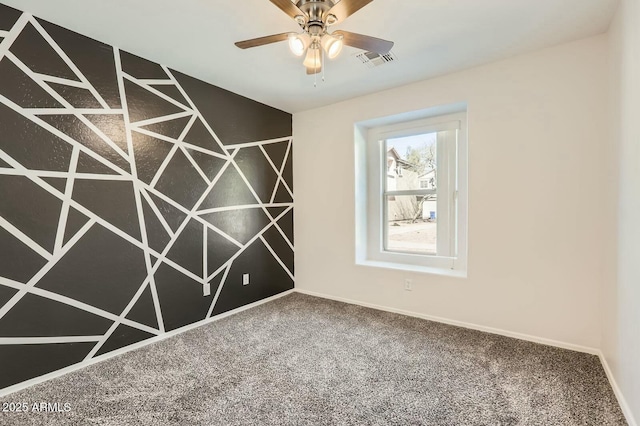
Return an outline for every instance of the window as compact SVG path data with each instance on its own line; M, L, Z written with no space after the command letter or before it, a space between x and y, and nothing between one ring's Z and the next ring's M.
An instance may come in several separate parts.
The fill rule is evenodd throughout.
M360 147L357 146L357 170L359 170L357 190L357 263L362 264L431 272L451 273L457 275L465 274L466 267L467 171L466 112L444 114L416 120L396 122L384 125L360 127Z

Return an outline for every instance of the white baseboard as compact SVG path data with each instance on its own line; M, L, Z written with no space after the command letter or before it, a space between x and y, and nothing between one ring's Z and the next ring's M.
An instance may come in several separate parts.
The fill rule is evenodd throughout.
M622 392L617 383L604 354L600 350L598 354L608 379L622 411L626 419L629 426L639 426L635 419L633 414Z
M329 295L295 288L294 291L303 294L365 307L427 320L495 334L556 347L594 355L598 356L602 364L608 379L620 406L622 412L630 426L639 426L636 422L630 408L617 384L606 359L600 349L592 348L535 336L470 323L433 316L397 309Z
M485 332L537 343L594 355L599 355L599 349L568 343L531 335L500 329L439 317L377 305L350 299L299 289L293 290L299 293L361 306L374 309L403 315L451 325Z
M295 290L289 290L270 297L235 309L207 319L191 324L182 327L149 339L108 353L91 359L85 362L84 361L70 366L17 384L0 390L0 397L2 397L29 387L64 375L69 373L98 363L133 350L158 342L185 332L211 323L247 310L291 294Z

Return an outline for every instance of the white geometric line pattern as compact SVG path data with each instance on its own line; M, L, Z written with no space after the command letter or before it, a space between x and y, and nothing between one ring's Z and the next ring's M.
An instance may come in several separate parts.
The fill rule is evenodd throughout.
M202 321L210 317L293 288L293 193L290 175L291 157L290 115L232 96L211 97L215 111L233 110L240 122L246 108L248 117L255 117L257 112L277 117L279 128L288 128L289 135L278 136L265 124L267 130L249 129L257 138L248 141L228 132L228 128L198 108L179 73L22 13L0 4L0 53L0 256L0 356L10 364L25 354L38 354L43 363L18 375L0 379L0 389L73 364L82 363L137 342ZM243 287L240 277L251 272L251 285ZM204 296L204 285L211 285L211 295ZM247 120L244 126L258 126Z

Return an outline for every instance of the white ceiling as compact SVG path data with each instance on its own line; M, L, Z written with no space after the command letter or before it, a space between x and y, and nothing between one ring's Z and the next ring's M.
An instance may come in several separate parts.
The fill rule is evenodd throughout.
M606 32L619 0L376 0L334 28L370 35L394 41L398 61L370 69L356 60L357 48L345 48L339 58L326 64L326 80L314 88L314 76L307 76L299 58L293 57L284 42L247 50L236 49L233 42L260 36L299 30L297 24L267 0L0 0L4 3L53 22L232 91L292 113L452 72L533 50Z

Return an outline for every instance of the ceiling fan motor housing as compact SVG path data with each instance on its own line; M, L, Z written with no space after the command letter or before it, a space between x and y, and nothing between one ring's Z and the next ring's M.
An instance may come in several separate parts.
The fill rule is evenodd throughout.
M337 3L331 0L299 0L295 5L308 16L308 20L304 26L302 27L306 29L312 25L320 25L324 30L325 23L327 20L329 10Z

